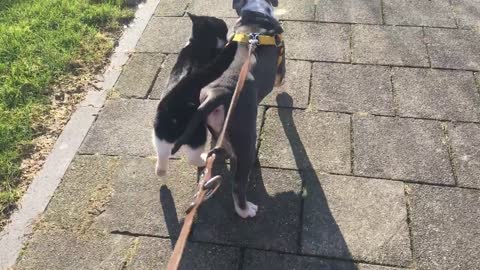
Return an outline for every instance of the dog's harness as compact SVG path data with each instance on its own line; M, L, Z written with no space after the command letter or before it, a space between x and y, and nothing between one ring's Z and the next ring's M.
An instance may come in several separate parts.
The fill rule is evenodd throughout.
M212 176L212 169L216 156L224 150L225 136L227 127L232 114L236 106L250 68L250 60L257 46L274 46L282 48L277 62L277 66L281 64L283 60L284 48L283 40L281 35L268 36L255 33L236 33L231 41L241 43L248 44L248 53L247 58L241 68L239 76L223 126L215 147L209 152L207 157L206 166L200 177L200 180L197 186L198 190L193 201L187 210L187 214L184 220L184 224L178 238L173 252L170 258L167 268L169 270L174 270L178 269L179 265L193 221L194 217L197 212L200 205L214 194L220 186L222 179L220 175Z
M264 35L255 33L235 33L232 40L233 41L241 43L248 43L251 41L256 42L257 46L277 46L280 50L279 55L277 59L277 67L281 65L284 58L285 51L284 42L283 38L281 34L276 34L272 36L268 35Z

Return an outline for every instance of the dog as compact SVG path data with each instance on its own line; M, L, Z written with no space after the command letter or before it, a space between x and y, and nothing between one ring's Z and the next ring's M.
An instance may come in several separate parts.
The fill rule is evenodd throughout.
M246 191L251 170L255 162L256 148L256 124L258 104L271 92L275 84L281 84L285 75L285 61L284 48L276 46L258 46L251 58L250 71L241 94L240 94L237 106L233 112L226 131L227 142L224 147L231 161L231 167L234 175L233 192L234 207L237 214L243 218L254 217L258 209L257 205L247 200ZM183 143L197 136L196 129L205 121L214 138L218 137L222 129L234 90L239 77L240 70L248 55L248 45L240 43L232 63L220 77L202 89L200 95L200 105L185 131L172 150L173 155ZM278 5L278 1L260 0L235 0L233 6L241 16L234 27L234 33L258 33L264 35L273 35L280 34L284 31L273 15L273 7ZM279 65L279 54L281 60Z
M192 33L186 45L181 51L171 72L166 87L166 93L158 105L154 122L153 143L157 153L156 173L159 177L166 175L169 157L174 142L183 134L185 127L199 105L199 99L200 89L221 75L233 59L234 48L227 49L225 53L221 54L227 41L228 27L224 21L215 17L203 16L198 16L188 13L192 23ZM185 147L190 164L201 167L206 161L201 157L207 138L205 126L200 126L196 129L197 135L186 143ZM215 59L214 65L207 66Z

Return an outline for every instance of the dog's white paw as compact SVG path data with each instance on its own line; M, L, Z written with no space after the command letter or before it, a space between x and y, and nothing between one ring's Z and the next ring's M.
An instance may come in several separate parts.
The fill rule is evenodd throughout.
M235 209L238 215L243 218L254 217L255 217L256 213L258 209L258 206L248 201L247 200L245 209L241 209L235 202Z

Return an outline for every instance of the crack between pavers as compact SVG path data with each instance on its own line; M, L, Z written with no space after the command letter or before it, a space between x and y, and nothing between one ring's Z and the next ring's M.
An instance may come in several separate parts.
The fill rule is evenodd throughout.
M431 58L429 50L428 42L427 41L427 37L425 29L425 27L422 27L423 38L422 39L423 42L426 50L427 56L427 61L430 68L432 68Z
M380 0L381 16L382 21L382 25L385 25L385 19L384 4L384 0Z
M407 224L409 236L409 240L410 248L412 263L413 268L416 269L416 262L414 254L413 239L412 226L411 222L412 222L411 218L410 207L411 203L410 202L409 192L409 188L405 182L403 186L404 190L405 203L407 218Z
M441 123L442 133L442 140L444 144L445 144L447 148L447 152L449 160L449 162L451 166L451 170L452 176L454 180L454 185L458 187L458 177L456 171L455 164L453 156L453 149L452 147L448 129L448 123L443 122Z
M319 20L311 21L313 20L291 19L281 19L278 21L283 22L293 22L304 23L327 24L349 25L372 26L376 26L399 27L420 28L422 27L434 29L450 29L467 30L471 30L471 28L461 28L446 26L440 26L418 25L401 24L373 23L369 23L349 22L333 21ZM225 18L233 18L231 17L222 17Z
M238 267L237 269L239 270L243 270L244 266L245 254L246 248L240 248L240 253Z
M394 79L393 81L394 74L393 69L394 68L390 67L390 83L392 95L392 99L394 112L394 116L398 116L399 112L399 102L397 94L394 87Z
M148 89L146 94L145 95L143 99L148 99L152 92L155 84L157 80L159 73L163 70L162 65L166 62L168 55L166 54L161 54L164 56L163 60L162 60L160 65L156 72L154 77Z
M295 58L289 57L291 58L287 58L287 60L297 61L301 61L315 63L324 63L341 64L360 65L371 66L392 67L405 68L426 69L439 70L456 71L475 72L479 72L480 70L474 69L451 68L439 67L420 66L410 65L406 65L386 64L378 63L372 64L374 63L356 62L352 62L352 63L345 61L323 60L315 60L303 58Z

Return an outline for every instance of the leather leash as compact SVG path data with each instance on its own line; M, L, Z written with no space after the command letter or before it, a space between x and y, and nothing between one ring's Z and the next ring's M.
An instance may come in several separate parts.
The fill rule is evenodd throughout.
M187 211L183 226L176 244L167 266L167 270L177 270L179 266L188 237L190 233L194 218L202 202L209 198L217 190L220 185L221 180L221 176L216 176L212 178L212 170L216 155L217 152L224 148L226 130L233 111L237 105L240 94L243 89L245 81L249 71L251 57L258 43L258 35L251 38L248 42L249 46L247 58L241 68L235 90L231 100L230 106L221 132L217 140L216 146L209 153L206 162L206 166L203 172L200 180L198 184L198 191L196 194L194 202L190 206Z

